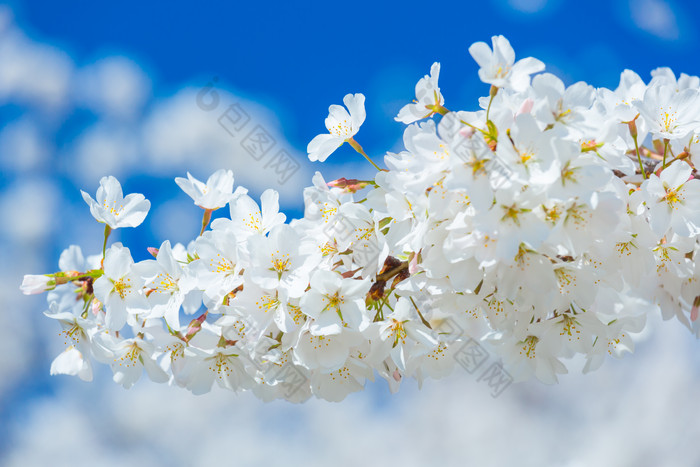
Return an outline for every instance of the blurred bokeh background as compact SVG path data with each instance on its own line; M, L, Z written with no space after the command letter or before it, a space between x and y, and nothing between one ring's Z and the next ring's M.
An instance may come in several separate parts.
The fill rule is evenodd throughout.
M290 218L302 214L302 190L317 169L328 179L370 177L374 169L345 146L322 165L306 160L306 143L323 130L329 104L339 104L348 91L367 95L367 119L357 138L372 156L400 148L403 126L392 118L413 95L414 86L436 60L442 63L440 83L448 109L472 109L488 88L479 81L467 46L500 33L509 38L519 58L535 55L568 84L583 80L593 85L615 88L622 69L633 69L648 81L651 69L667 65L676 71L700 76L699 3L693 0L485 0L477 2L171 2L109 2L23 0L0 4L0 466L217 465L375 465L666 466L699 466L700 345L682 325L653 317L633 356L607 362L599 371L582 377L578 360L558 385L546 386L536 382L512 385L496 399L476 376L459 370L444 381L428 381L421 390L410 380L393 397L382 380L336 404L313 400L301 405L259 402L251 395L218 391L198 398L183 390L141 381L129 392L112 382L109 368L100 368L91 384L66 376L49 377L50 361L64 348L57 323L44 317L45 296L22 297L18 288L23 274L55 271L60 251L74 242L89 254L100 251L102 231L81 199L79 188L93 194L102 175L117 175L128 192L143 192L154 206L141 228L116 231L138 260L146 258L146 246L158 246L165 239L187 243L199 230L200 212L172 181L188 171L202 179L218 168L229 168L255 198L268 186L280 190L282 207ZM246 136L255 131L266 134L266 151L253 154L246 150Z

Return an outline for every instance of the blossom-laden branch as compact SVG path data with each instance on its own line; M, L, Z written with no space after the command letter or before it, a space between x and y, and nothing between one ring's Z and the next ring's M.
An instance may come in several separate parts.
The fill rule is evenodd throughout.
M142 194L124 195L115 177L102 178L95 199L82 192L94 218L105 225L103 253L85 258L79 246L71 246L60 256L58 273L24 276L23 293L48 292L49 317L59 322L68 348L52 362L51 371L91 379L94 360L111 366L115 381L129 388L144 372L152 379L203 394L215 384L231 390L251 390L264 400L280 398L298 402L314 396L338 402L380 374L394 390L405 378L439 378L453 371L464 343L473 338L501 358L503 366L517 381L533 377L550 384L567 371L565 361L576 354L586 359L585 372L598 368L608 354L616 357L633 350L634 336L642 330L649 312L674 317L700 335L700 181L695 170L700 138L700 79L657 68L649 84L627 69L615 91L580 83L568 87L534 58L518 60L507 39L495 35L490 44L479 42L468 48L489 91L471 111L449 110L438 84L439 62L416 84L414 101L402 107L395 119L405 124L404 151L384 155L384 170L370 158L355 138L366 118L364 94L346 94L342 106L332 104L325 122L328 133L313 138L308 146L309 160L322 162L346 142L379 169L371 181L343 178L327 183L319 172L304 191L305 216L287 223L275 191L266 189L259 202L235 185L232 171L220 170L203 182L189 174L175 181L203 212L200 234L186 246L166 241L148 250L153 258L135 263L130 250L120 243L108 244L112 229L141 225L151 206ZM213 211L228 206L230 215L211 221Z

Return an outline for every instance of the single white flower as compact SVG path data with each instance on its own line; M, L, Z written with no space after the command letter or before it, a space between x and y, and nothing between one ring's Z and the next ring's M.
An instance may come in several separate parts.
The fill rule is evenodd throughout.
M444 99L441 93L438 85L438 81L440 69L440 64L436 61L431 68L429 76L427 75L420 79L415 88L416 98L413 103L405 105L399 112L395 120L408 124L431 116L437 111L436 107L442 106Z
M692 169L685 161L676 161L661 172L660 177L653 174L640 187L649 210L647 214L651 228L658 235L664 235L670 226L676 234L686 237L700 234L700 180L694 179L689 180Z
M377 337L372 341L373 347L370 358L378 359L391 358L401 373L406 373L406 362L412 358L426 354L435 349L438 345L435 333L424 325L411 301L407 298L400 297L394 307L394 311L386 316L385 320L373 325L373 334Z
M241 270L238 257L238 250L235 236L230 232L219 230L215 230L206 233L198 238L194 247L198 259L189 264L190 273L197 279L199 289L203 291L204 305L213 310L221 305L225 296L242 284L243 280L240 274Z
M60 354L52 361L49 374L54 375L58 374L77 375L84 381L92 381L93 375L91 361L85 357L82 352L75 347L71 345L65 351Z
M261 207L247 194L243 194L230 202L230 219L220 218L212 221L212 230L230 230L235 236L237 242L244 243L251 235L265 235L275 226L285 223L286 217L284 213L279 212L279 193L272 189L267 189L261 194Z
M205 184L194 177L188 172L187 179L180 177L174 178L177 185L189 196L194 200L194 204L204 209L213 210L223 207L238 195L247 193L246 189L238 187L233 194L234 176L231 170L220 169L209 177Z
M299 251L301 240L299 235L293 228L286 224L274 226L268 236L254 236L249 238L250 266L246 271L253 282L265 289L271 289L284 288L290 297L300 297L307 288L310 271L314 265L310 263L310 258Z
M656 138L673 140L685 138L692 132L700 128L700 94L697 89L686 89L679 91L672 85L657 84L648 88L645 93L643 100L634 102L651 133Z
M267 290L257 286L253 281L249 281L244 284L243 290L237 293L230 301L230 309L235 310L241 315L253 322L250 328L259 330L261 336L263 331L267 330L273 322L277 329L285 333L294 332L306 319L299 307L291 304L284 288ZM225 314L231 311L224 311Z
M105 306L105 326L111 330L119 330L126 324L128 312L144 312L150 308L143 291L143 280L133 267L134 263L129 249L118 243L111 246L106 252L104 263L104 274L93 283L94 296Z
M368 280L345 279L335 271L316 270L311 277L310 283L311 289L305 293L300 302L302 312L315 320L309 328L312 335L322 335L339 334L343 328L358 330L370 323L366 313L365 298L371 284Z
M182 372L181 378L186 387L196 395L200 395L209 392L215 380L219 387L235 391L242 389L250 389L255 381L246 371L245 364L241 356L242 350L236 346L228 346L209 349L201 349L190 347L186 349L187 362Z
M330 134L322 134L317 136L309 143L307 148L308 156L311 161L317 161L324 162L326 158L345 142L351 140L358 131L364 121L366 116L365 105L365 96L360 93L355 94L347 94L343 100L347 110L341 106L332 104L329 108L329 116L325 119L325 124Z
M97 191L95 200L88 194L81 190L82 197L89 206L91 213L95 219L102 223L106 224L112 229L123 227L135 227L141 224L145 218L150 208L150 203L142 194L136 193L123 196L122 188L118 180L112 176L107 176L100 179L100 186Z
M84 381L92 381L92 366L89 358L92 346L91 336L97 332L97 326L96 322L84 318L69 311L59 311L57 301L50 304L50 312L43 313L48 317L58 321L62 329L59 334L65 338L65 344L69 345L64 352L55 358L51 365L50 374L62 374L77 375Z
M509 42L503 35L492 37L493 50L484 42L476 42L470 46L469 52L480 67L478 73L482 82L501 88L511 89L515 91L523 91L530 85L530 75L544 70L545 66L541 61L531 57L519 60L516 64L514 51Z
M345 329L340 333L326 336L321 335L317 336L308 332L308 325L305 325L295 345L293 359L294 363L310 370L318 370L326 372L331 372L336 371L342 368L350 355L351 349L359 345L363 342L364 338L362 334L353 330Z
M113 372L113 380L127 389L131 388L145 370L151 380L157 383L163 383L168 381L168 376L153 358L155 351L153 344L138 337L127 339L122 339L107 333L98 333L95 338L96 343L101 347L101 355L97 358L110 364Z
M181 307L190 293L196 286L196 279L187 274L182 264L176 260L169 241L165 240L160 246L155 260L146 260L134 265L134 270L144 281L144 286L147 291L147 297L152 309L149 318L164 318L167 324L174 329L180 329L179 315ZM200 294L193 294L197 299Z
M319 371L313 372L310 382L311 388L313 392L316 396L328 401L335 402L341 402L348 394L363 390L366 380L374 380L373 368L365 362L363 353L359 351L353 351L341 368L331 372Z

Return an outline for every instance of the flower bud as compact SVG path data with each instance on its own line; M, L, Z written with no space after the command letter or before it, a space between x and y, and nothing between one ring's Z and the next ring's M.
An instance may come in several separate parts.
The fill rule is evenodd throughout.
M347 179L343 177L339 179L326 183L330 187L342 188L346 192L350 192L354 193L364 188L370 184L366 181L362 181L355 179Z
M196 334L201 330L202 324L205 321L209 311L205 312L197 318L191 321L188 326L184 340L187 342Z
M636 139L638 135L638 133L636 125L636 116L633 120L627 122L630 133L631 136Z
M54 289L57 282L50 277L45 275L25 275L21 284L20 289L24 295L38 294Z
M700 307L700 296L699 296L694 299L694 300L690 316L691 322L695 322L698 318Z

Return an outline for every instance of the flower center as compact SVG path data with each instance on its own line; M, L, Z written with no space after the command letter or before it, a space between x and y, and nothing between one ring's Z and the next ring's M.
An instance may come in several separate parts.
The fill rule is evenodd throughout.
M233 265L230 261L225 258L220 254L217 254L216 258L210 260L210 265L213 272L218 273L229 273L233 272ZM218 257L218 261L214 261L217 259Z
M682 205L683 197L679 192L679 189L674 190L670 189L666 190L666 194L663 199L667 202L670 207L674 209L678 209L676 204L681 203Z
M338 137L347 138L351 136L352 130L351 126L346 119L341 122L337 121L335 125L330 125L332 126L327 127L328 131L333 135Z
M502 79L507 77L511 70L510 66L499 65L496 69L494 75L496 78L500 78Z
M128 346L128 350L118 359L114 359L115 362L120 362L119 366L134 367L140 355L141 349L135 342Z
M662 131L669 132L675 129L677 125L675 123L677 119L677 112L673 112L669 107L666 111L662 106L661 109L661 125Z
M109 206L107 202L103 203L103 206L107 211L116 216L120 216L120 212L123 208L123 205L119 205L119 209L116 209L117 201L114 201L112 207Z
M278 250L277 252L271 255L272 257L271 261L272 265L272 269L280 273L287 271L289 266L290 262L289 254L280 254Z
M278 299L274 297L267 295L262 295L258 301L256 301L256 306L257 304L259 310L261 310L265 313L277 307L280 303Z
M535 358L535 349L536 345L539 340L536 336L529 336L521 343L523 344L521 348L520 354L521 356L524 352L527 357L531 359Z
M124 278L120 278L120 279L114 282L114 289L119 295L121 299L124 299L129 292L130 294L131 284L128 283L132 281L128 277L125 282Z

